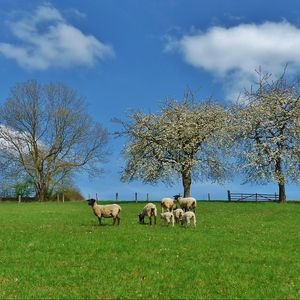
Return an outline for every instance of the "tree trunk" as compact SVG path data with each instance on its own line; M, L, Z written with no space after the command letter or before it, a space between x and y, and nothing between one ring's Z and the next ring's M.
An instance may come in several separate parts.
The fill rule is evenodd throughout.
M43 201L47 200L48 192L48 190L46 186L44 185L38 185L36 188L36 198L39 202L43 202Z
M282 203L286 202L286 196L285 189L285 185L284 183L280 183L278 184L279 190L279 202Z
M281 144L278 146L279 150L279 156L276 160L275 165L275 174L276 174L279 191L279 202L282 203L286 202L285 184L285 180L284 175L282 169L282 160L281 155L283 146Z
M184 197L190 197L191 178L191 172L190 170L186 170L182 172L182 180L184 191Z

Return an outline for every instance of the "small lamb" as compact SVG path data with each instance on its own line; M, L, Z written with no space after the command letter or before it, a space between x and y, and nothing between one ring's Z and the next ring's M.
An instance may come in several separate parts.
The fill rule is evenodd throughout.
M177 208L177 205L175 201L171 198L162 198L161 201L161 212L163 213L165 210L170 212L171 211L172 211Z
M173 211L173 212L176 224L177 223L179 223L181 221L182 217L182 216L184 212L182 209L179 208Z
M196 227L196 218L195 213L191 211L189 211L185 212L182 216L181 223L181 225L185 224L186 227L191 224L190 223L192 220L193 222L194 227Z
M137 216L139 216L139 220L140 224L144 224L144 220L145 216L148 216L150 221L150 225L152 225L152 216L154 216L154 224L156 224L157 209L155 204L151 203L149 203L143 208L142 212Z
M121 208L120 206L116 204L100 205L97 204L95 199L88 199L88 205L92 206L93 211L96 216L97 216L99 221L99 225L101 225L101 219L102 217L107 218L113 218L113 224L114 226L117 219L117 222L118 226L120 222L120 216Z
M174 226L174 216L172 212L165 212L160 214L162 220L163 219L169 226L170 222L172 222L172 226Z

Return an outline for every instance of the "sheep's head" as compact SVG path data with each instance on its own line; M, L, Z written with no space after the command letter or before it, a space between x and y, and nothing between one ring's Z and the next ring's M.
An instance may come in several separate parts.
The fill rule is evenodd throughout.
M178 195L174 195L173 197L176 201L177 200L181 197L181 194L176 194Z
M174 199L173 204L173 208L172 206L173 210L176 210L178 205L177 204L177 199Z
M92 199L88 199L88 201L87 199L88 205L94 206L93 205L96 201L97 200L90 198Z

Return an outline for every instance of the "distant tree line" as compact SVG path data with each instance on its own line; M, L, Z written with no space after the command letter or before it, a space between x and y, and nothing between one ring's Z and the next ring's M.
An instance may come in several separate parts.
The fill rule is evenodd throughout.
M258 71L259 79L256 88L244 92L242 103L222 107L218 102L210 100L197 101L191 92L187 92L180 102L168 98L158 113L145 113L138 111L132 111L126 120L116 120L123 128L115 134L127 137L127 143L123 150L126 163L122 173L122 180L126 181L141 179L145 182L155 183L161 181L172 184L174 180L182 180L184 196L189 196L192 181L206 181L219 182L230 179L233 174L244 173L246 182L265 183L274 182L278 185L279 197L279 202L285 202L286 198L285 186L287 182L294 182L299 183L300 176L300 120L299 85L297 81L288 81L285 77L285 72L277 80L271 80L271 76Z
M234 174L244 174L245 182L265 183L274 182L278 185L280 203L286 200L286 182L299 182L300 160L300 122L299 85L297 81L287 80L284 72L279 78L272 80L270 75L259 72L257 86L244 93L242 103L223 106L215 100L209 99L199 101L191 90L187 90L180 102L168 97L157 113L146 113L135 110L130 112L126 119L116 119L121 128L114 135L126 137L127 141L123 149L125 163L121 177L121 181L141 180L147 183L155 183L162 181L171 185L180 180L182 183L184 196L190 196L192 183L197 181L224 182L232 178ZM71 191L80 193L73 184L74 175L78 172L85 172L94 176L104 171L102 166L107 156L108 131L100 124L92 120L88 113L85 100L70 88L60 83L42 85L33 80L12 87L9 97L0 108L0 172L2 186L10 187L17 195L34 195L40 201L50 199L62 191Z

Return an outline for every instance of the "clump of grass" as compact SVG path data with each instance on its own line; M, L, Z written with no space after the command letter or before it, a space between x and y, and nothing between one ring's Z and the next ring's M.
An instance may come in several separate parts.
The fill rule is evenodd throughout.
M300 205L294 204L281 205L274 203L198 203L197 214L197 227L186 229L177 224L174 228L163 225L159 220L157 226L139 225L137 215L145 203L122 203L121 226L112 226L112 219L104 219L104 226L99 226L97 220L86 203L30 203L25 204L7 203L0 203L0 298L28 298L69 299L96 298L149 299L254 298L258 299L277 298L300 299L300 258L297 252L300 247Z

